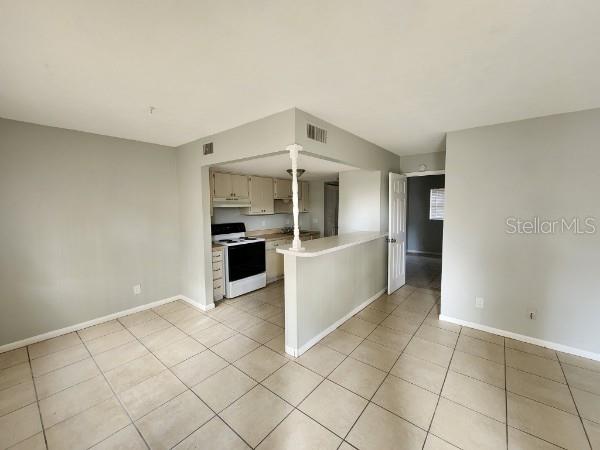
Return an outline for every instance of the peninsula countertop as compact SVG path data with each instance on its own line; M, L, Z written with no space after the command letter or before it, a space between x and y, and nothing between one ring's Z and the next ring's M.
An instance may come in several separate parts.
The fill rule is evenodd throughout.
M287 248L277 248L277 253L299 257L314 257L337 251L374 240L386 237L389 233L362 231L343 234L302 242L303 251L294 251Z

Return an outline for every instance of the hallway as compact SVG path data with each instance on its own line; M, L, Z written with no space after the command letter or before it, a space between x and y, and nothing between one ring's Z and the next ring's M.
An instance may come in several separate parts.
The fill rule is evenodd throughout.
M442 256L428 256L411 253L407 253L406 258L406 283L411 286L439 291L441 287Z

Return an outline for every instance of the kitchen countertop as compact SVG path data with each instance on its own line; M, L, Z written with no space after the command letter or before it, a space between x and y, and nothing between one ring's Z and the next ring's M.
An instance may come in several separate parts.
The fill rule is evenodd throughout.
M293 232L288 233L277 232L273 233L258 234L248 233L248 236L260 238L264 238L266 241L270 241L275 240L284 239L288 238L289 240L293 240ZM317 231L305 230L300 230L300 237L313 236L319 236L321 232ZM217 250L223 248L223 245L213 242L212 245L212 250Z
M271 233L267 234L251 235L254 237L263 238L266 240L273 240L289 238L289 239L293 239L293 233L283 233ZM305 236L315 235L319 235L321 233L318 231L300 231L300 237Z
M289 249L277 248L277 253L299 257L314 257L337 251L374 240L386 237L388 233L362 231L350 233L313 240L303 242L304 251L294 251Z

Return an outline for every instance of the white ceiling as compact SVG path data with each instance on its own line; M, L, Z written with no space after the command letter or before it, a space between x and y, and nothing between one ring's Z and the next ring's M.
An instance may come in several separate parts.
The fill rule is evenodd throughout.
M286 170L292 167L288 152L274 155L228 163L215 166L217 168L228 172L277 178L290 178ZM298 157L298 167L307 170L301 177L300 180L322 180L329 181L336 180L339 173L350 170L356 170L356 167L318 158L302 153Z
M178 145L295 106L402 155L441 149L445 131L600 106L600 2L596 0L422 0L236 1L160 0L138 1L104 0L90 1L68 0L0 0L0 116L8 118L170 145ZM157 108L152 116L148 113L150 105Z

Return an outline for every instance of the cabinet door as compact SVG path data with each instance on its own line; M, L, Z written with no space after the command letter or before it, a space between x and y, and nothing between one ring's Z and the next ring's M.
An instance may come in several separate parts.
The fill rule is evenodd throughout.
M213 172L213 197L221 199L228 198L232 197L233 190L232 189L232 183L231 174L217 172Z
M269 214L274 214L274 200L273 183L271 178L262 178L262 193L261 200L263 207L264 213Z
M292 181L288 179L276 179L274 185L275 183L275 198L280 199L287 199L292 198Z
M307 182L302 182L299 187L300 187L301 195L300 208L300 212L308 212L309 210L309 183Z
M272 178L254 177L250 177L250 200L251 204L250 211L251 214L274 214L273 183Z
M245 199L249 198L249 188L248 177L244 175L240 175L230 174L231 180L232 192L236 198Z
M284 276L284 255L277 253L276 252L277 257L276 264L276 276L279 278Z
M268 280L272 280L278 277L278 271L277 273L278 263L278 256L282 256L277 254L275 250L268 250L266 253L266 275Z

